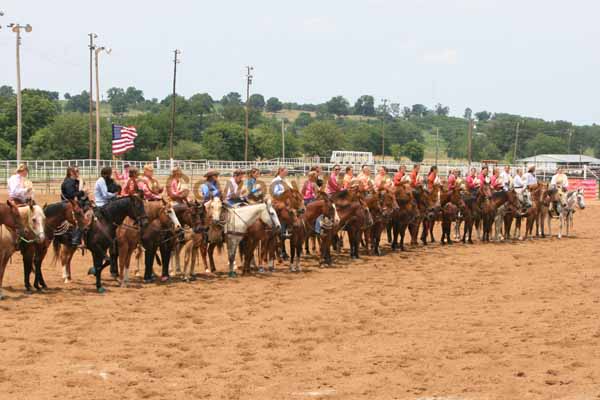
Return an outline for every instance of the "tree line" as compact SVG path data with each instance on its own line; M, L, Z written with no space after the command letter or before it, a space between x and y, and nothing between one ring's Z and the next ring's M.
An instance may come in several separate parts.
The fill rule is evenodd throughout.
M435 132L439 132L440 158L466 159L467 155L467 126L470 119L474 121L472 149L474 160L491 159L513 161L517 126L519 131L516 158L546 153L580 153L600 155L600 127L596 125L578 126L566 121L548 121L523 116L466 109L462 117L451 117L449 108L439 103L430 108L422 104L401 107L398 103L376 105L373 95L362 95L352 105L344 96L335 96L323 104L303 104L283 102L278 98L254 94L248 99L249 113L249 158L254 159L268 159L281 156L281 119L286 123L286 157L295 157L303 155L329 157L332 150L351 150L381 153L381 138L384 131L386 155L396 158L404 157L419 162L427 155L433 154ZM207 93L200 93L187 97L176 95L177 106L174 155L180 159L214 159L243 160L245 113L246 104L239 93L232 92L217 100ZM26 89L22 91L24 157L35 159L67 159L88 157L88 123L89 93L85 91L72 95L66 92L61 100L59 92L36 89ZM168 157L168 140L171 122L171 94L162 100L145 98L143 91L134 87L122 88L113 87L106 92L106 100L99 105L102 119L101 147L104 158L110 155L111 123L137 126L139 135L134 149L126 154L126 158L142 160ZM0 158L14 160L16 136L16 95L11 87L3 85L0 89Z

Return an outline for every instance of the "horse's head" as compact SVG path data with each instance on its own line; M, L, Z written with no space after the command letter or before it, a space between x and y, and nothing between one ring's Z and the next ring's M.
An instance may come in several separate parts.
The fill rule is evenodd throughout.
M388 217L393 212L399 210L399 206L394 192L388 189L384 189L384 190L380 192L380 196L382 207L383 214Z
M281 224L277 215L277 213L272 204L270 200L265 201L265 207L263 212L261 212L260 218L263 223L274 228L279 229L281 228Z
M585 204L584 189L583 187L579 187L576 192L576 196L577 204L580 209L585 209Z
M42 208L37 205L32 205L25 207L20 207L19 209L20 217L22 221L24 226L26 227L25 231L27 236L33 236L33 240L37 243L42 243L45 239L45 233L44 229L45 225L45 215Z
M146 226L148 223L148 218L145 210L143 198L136 194L132 194L128 196L129 202L127 213L128 216L133 219L142 227Z
M180 221L178 219L174 209L173 208L171 203L166 201L162 199L163 206L160 210L159 217L161 225L165 226L170 225L174 229L178 230L182 228Z
M208 201L205 205L206 210L207 214L211 221L212 225L218 224L222 224L222 220L223 204L219 197L215 197Z
M89 223L89 221L84 210L80 205L77 199L69 200L67 204L67 220L73 225L81 227L87 226Z

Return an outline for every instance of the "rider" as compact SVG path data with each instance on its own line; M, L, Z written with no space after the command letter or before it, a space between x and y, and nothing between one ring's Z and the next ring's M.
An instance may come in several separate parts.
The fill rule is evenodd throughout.
M493 190L498 190L502 189L503 185L503 184L500 177L500 173L498 168L493 168L492 176L491 177L490 182L490 186L491 186Z
M398 171L394 176L393 178L393 182L394 186L400 186L402 183L403 179L406 174L406 167L405 165L401 165Z
M456 185L457 179L457 177L454 170L451 170L449 175L447 179L448 191L453 191Z
M552 176L550 184L550 188L558 190L559 202L553 202L550 207L551 211L554 204L554 209L556 212L556 214L560 214L562 207L566 206L566 193L568 189L568 178L561 167L557 167L556 174Z
M162 199L161 194L163 190L158 183L158 182L153 176L153 172L154 170L152 164L146 164L143 169L143 176L139 183L139 188L143 191L144 195L144 199L148 201L157 201Z
M101 177L96 181L94 195L96 207L101 207L107 204L111 200L117 197L117 193L119 193L121 189L119 185L114 182L112 178L112 167L103 167L101 171Z
M349 189L354 178L352 166L347 166L345 169L345 174L343 180L343 189Z
M247 199L241 194L243 186L243 181L245 174L241 169L235 169L226 187L225 191L225 195L226 203L230 206L246 202Z
M137 168L133 167L128 170L129 178L123 187L121 192L121 196L127 196L137 194L139 190L138 183L138 176L139 174Z
M536 189L537 185L537 179L535 173L535 169L536 169L535 165L530 165L528 168L528 172L526 173L524 177L525 182L525 187L530 190Z
M277 171L276 177L272 180L271 185L271 194L276 197L282 195L285 191L285 190L291 186L286 182L285 178L288 174L288 169L284 166L280 166ZM280 221L281 225L281 239L284 244L284 240L291 236L287 233L287 226L284 221ZM288 256L286 252L285 245L282 245L281 258L287 261Z
M431 167L427 177L427 190L432 191L435 184L437 183L438 179L437 175L438 171L438 169L436 165L432 166Z
M61 186L61 201L77 200L81 204L87 201L87 192L80 190L79 171L76 166L67 166L66 176ZM75 226L72 231L71 242L71 246L81 246L82 231L79 226Z
M375 189L378 190L389 188L393 183L389 176L387 174L387 169L385 166L381 166L379 169L377 176L375 177L374 184Z
M181 182L183 174L181 168L177 166L172 170L170 178L170 182L167 187L167 192L168 196L175 204L179 203L183 203L187 202L187 198L189 191L183 188Z
M28 175L28 167L24 164L20 164L15 173L15 174L10 177L8 181L8 195L10 200L17 205L26 204L30 202L33 196L32 188L26 186L26 179Z
M244 189L250 201L259 201L263 196L262 188L257 181L260 175L260 170L254 167L249 171L247 175L248 177L245 183Z
M335 164L333 169L328 179L326 187L326 193L330 196L342 190L339 183L338 182L338 176L340 172L341 168L340 165Z
M412 188L416 188L419 183L419 178L418 180L419 174L420 166L419 164L415 164L413 167L413 170L411 171L410 178L410 183Z
M522 171L519 167L516 171L516 175L513 179L512 185L513 183L513 188L515 191L520 204L525 204L525 207L528 207L529 205L525 203L525 199L524 198L523 193L525 186L525 181L522 175Z
M206 172L204 176L206 179L205 183L201 185L200 189L203 197L203 203L205 203L216 197L220 197L221 193L218 182L219 172L215 170L211 169Z
M373 182L371 178L371 172L369 166L365 165L364 164L361 168L361 172L358 176L357 178L359 181L361 185L363 190L368 192L368 191L372 190L373 186Z
M130 176L129 172L130 166L131 165L127 163L122 167L124 167L123 172L121 173L117 172L119 171L114 171L115 179L115 180L119 182L125 186L127 181L128 180Z
M318 191L317 180L318 176L316 171L310 171L308 175L308 179L304 183L301 192L303 196L305 206L316 200L316 195Z
M477 173L476 168L472 167L470 171L469 175L466 179L466 181L467 189L473 194L477 192L481 184L481 180L477 177Z
M508 191L510 188L512 179L511 175L510 166L506 165L500 175L500 177L502 180L502 187L504 191Z

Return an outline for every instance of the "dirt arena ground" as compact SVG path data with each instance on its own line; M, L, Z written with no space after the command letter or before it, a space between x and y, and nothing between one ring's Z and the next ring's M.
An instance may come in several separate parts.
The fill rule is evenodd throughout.
M91 258L77 255L73 284L62 284L60 267L47 260L43 269L51 289L43 294L24 295L20 256L14 256L5 279L5 300L0 301L0 399L430 399L546 399L583 400L600 398L600 340L598 272L600 203L595 203L575 216L575 238L538 240L506 244L433 246L392 254L386 245L386 255L353 262L344 254L336 258L335 269L318 269L314 260L305 261L306 271L298 275L286 272L286 265L278 265L276 274L238 278L204 277L190 284L175 280L168 284L142 285L137 277L130 289L121 289L108 278L106 295L95 294L93 280L85 274Z

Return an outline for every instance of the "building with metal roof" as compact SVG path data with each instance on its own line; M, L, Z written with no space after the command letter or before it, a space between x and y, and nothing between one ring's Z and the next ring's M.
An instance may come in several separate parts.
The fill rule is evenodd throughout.
M575 154L540 154L535 156L524 158L517 160L520 163L547 163L564 164L583 165L596 164L600 165L600 159L585 155Z

